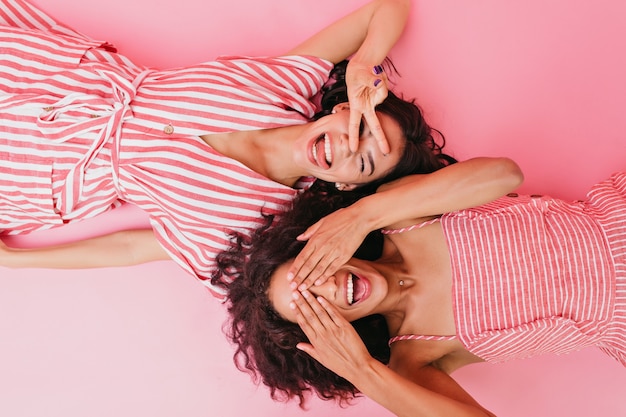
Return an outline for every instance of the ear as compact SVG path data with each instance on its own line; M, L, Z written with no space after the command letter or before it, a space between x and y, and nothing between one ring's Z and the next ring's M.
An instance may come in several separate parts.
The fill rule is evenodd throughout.
M341 191L352 191L358 186L355 184L337 183L335 185L338 190Z
M332 113L335 113L339 111L349 110L350 106L349 107L349 103L345 102L344 103L340 103L334 106L332 110Z

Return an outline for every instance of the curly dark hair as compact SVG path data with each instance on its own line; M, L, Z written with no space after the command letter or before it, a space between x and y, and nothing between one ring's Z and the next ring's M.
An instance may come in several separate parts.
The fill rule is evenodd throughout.
M304 352L297 349L295 344L308 340L298 325L282 319L274 310L267 294L271 276L278 267L298 255L305 243L295 239L305 229L329 213L349 205L364 196L374 193L380 184L408 175L430 173L457 161L442 152L445 140L440 133L441 144L432 136L439 133L426 123L418 106L412 101L403 100L390 92L388 98L376 108L398 121L407 140L401 163L378 182L360 187L351 192L337 191L334 185L318 180L298 197L279 217L267 216L265 224L250 235L234 232L232 236L232 248L217 255L217 270L212 277L212 283L227 289L229 321L225 328L226 335L236 346L234 357L236 366L242 371L246 371L269 388L272 398L279 400L298 398L301 407L310 394L316 394L323 399L334 399L342 403L348 402L359 394L357 389L348 381L332 372ZM352 323L374 358L386 363L389 359L388 332L384 317L375 314ZM319 118L330 112L336 103L348 102L344 77L347 60L336 66L331 73L332 80L324 87ZM354 256L373 260L380 256L383 238L380 233L372 232Z
M295 239L308 226L334 210L346 206L349 200L329 187L328 191L305 192L293 202L293 209L283 214L272 228L273 216L267 216L265 225L257 229L251 237L241 234L234 234L233 248L219 254L217 260L221 273L214 276L213 283L227 286L228 295L229 326L225 327L226 335L236 345L235 362L240 370L249 372L269 388L273 399L288 400L297 396L302 407L308 393L315 392L320 398L347 401L359 393L351 383L333 373L308 355L295 347L297 343L308 340L297 324L285 320L273 309L267 293L271 276L278 267L296 256L305 244ZM365 317L353 324L366 343L372 356L386 364L389 358L387 323L381 315ZM366 259L378 259L382 247L382 234L372 232L355 256Z

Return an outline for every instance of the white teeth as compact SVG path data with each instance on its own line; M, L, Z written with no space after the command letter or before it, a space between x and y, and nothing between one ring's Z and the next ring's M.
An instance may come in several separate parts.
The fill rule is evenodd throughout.
M313 155L315 161L317 161L317 142L315 142L312 147L312 151Z
M325 133L324 138L324 143L325 157L328 164L331 165L332 163L332 156L330 140L329 140L327 135Z
M353 296L354 298L353 291L354 291L353 278L351 274L348 276L347 285L347 301L350 306L353 302Z

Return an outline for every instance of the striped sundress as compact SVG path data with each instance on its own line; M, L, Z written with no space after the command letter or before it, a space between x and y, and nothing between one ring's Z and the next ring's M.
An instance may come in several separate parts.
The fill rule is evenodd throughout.
M224 57L198 65L170 70L157 70L134 64L108 43L91 39L58 22L24 0L0 0L0 234L14 234L35 231L98 215L124 202L132 203L146 212L156 236L163 247L178 264L210 286L209 279L215 265L215 255L228 246L228 234L235 230L245 233L259 227L261 212L276 213L297 194L297 190L271 181L239 163L216 152L198 137L203 134L271 128L308 122L317 109L312 99L327 79L332 63L313 57L294 56L253 58L243 57ZM211 288L215 295L222 296L218 289Z
M443 215L439 220L447 242L451 259L456 335L402 335L392 338L389 343L409 339L427 339L436 340L457 339L472 353L489 362L499 362L547 353L561 354L592 346L599 348L626 366L626 174L620 173L593 187L585 199L570 203L538 195L524 196L513 194L480 207Z

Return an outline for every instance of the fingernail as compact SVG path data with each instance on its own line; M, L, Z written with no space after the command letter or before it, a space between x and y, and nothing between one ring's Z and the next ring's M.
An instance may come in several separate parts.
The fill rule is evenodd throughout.
M381 65L377 65L373 67L373 73L376 75L378 75L382 73L383 71L383 67Z
M376 87L380 84L382 80L380 79L376 79L374 82L374 86Z
M295 303L291 302L289 304L290 309L295 310L296 308L296 307Z
M290 284L290 288L295 290L296 289L297 289L298 284L295 282L291 282Z
M305 284L301 284L298 288L299 292L300 290L301 292L306 290L307 288Z
M310 298L311 294L310 295L309 291L304 290L303 292L302 290L302 296L303 294L304 298L308 298L306 299Z
M300 295L297 291L293 291L295 292L292 292L292 298L294 299L298 299Z
M321 285L322 283L321 279L319 279L315 281L314 285L317 286Z
M291 272L290 271L287 275L287 280L289 281L293 280L294 276L295 275Z

